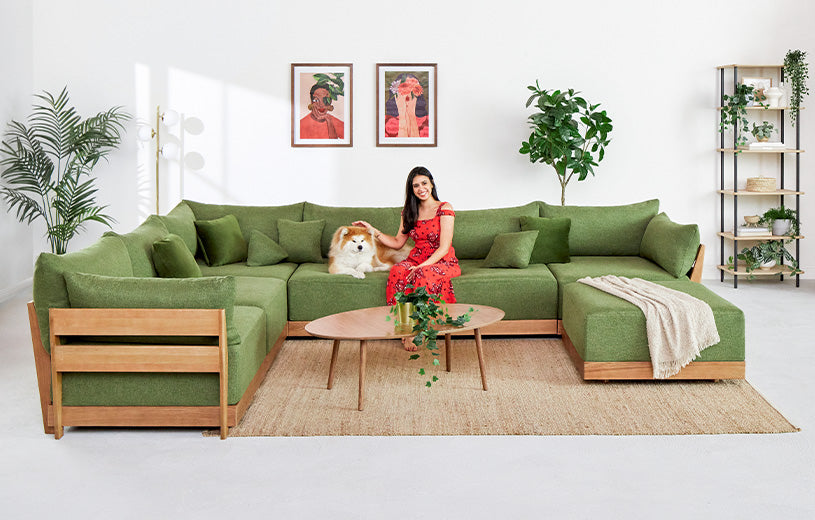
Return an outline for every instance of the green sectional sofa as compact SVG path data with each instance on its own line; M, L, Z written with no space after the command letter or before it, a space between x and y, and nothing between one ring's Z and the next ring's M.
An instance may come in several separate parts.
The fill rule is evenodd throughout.
M335 228L361 218L387 233L395 233L400 221L400 208L332 207L305 202L274 207L219 205L184 200L165 216L152 215L129 234L105 233L93 246L60 256L43 252L36 263L30 315L45 429L53 432L55 410L51 399L52 379L60 379L61 424L216 426L224 412L219 393L226 393L229 427L238 423L286 337L307 336L305 325L312 319L347 310L383 305L387 272L368 273L364 279L328 274L327 255ZM659 212L659 201L652 200L634 204L602 207L554 206L539 201L508 208L457 211L453 242L463 273L452 282L459 302L496 306L505 311L505 320L483 331L487 334L564 334L566 290L580 277L614 274L672 283L700 279L702 251L696 225L678 225ZM106 371L105 367L57 369L51 366L51 308L150 308L150 333L111 337L91 328L59 343L105 345L113 352L125 351L118 345L189 344L202 339L179 333L162 334L162 309L199 308L225 309L227 364L217 373L178 373L167 367L152 374L147 363L133 370ZM528 267L486 267L486 260L499 235L512 239L525 230L538 230L533 253L510 250L508 254L527 254ZM180 269L187 278L172 278L172 269ZM167 256L167 250L179 252L181 257ZM708 349L713 357L718 346Z

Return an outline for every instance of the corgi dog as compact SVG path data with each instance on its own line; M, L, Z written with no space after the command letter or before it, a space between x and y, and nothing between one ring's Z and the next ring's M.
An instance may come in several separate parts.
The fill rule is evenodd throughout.
M380 244L363 226L341 226L336 231L333 236L329 253L329 274L347 274L359 279L365 279L365 272L382 271L387 271L395 264L407 258L410 249L407 245L398 251Z

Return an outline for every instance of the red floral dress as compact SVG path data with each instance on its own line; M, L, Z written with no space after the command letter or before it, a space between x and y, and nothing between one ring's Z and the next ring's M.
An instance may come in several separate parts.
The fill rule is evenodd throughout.
M440 247L440 216L455 216L454 210L441 208L447 203L440 204L435 217L425 220L418 220L415 226L409 233L415 244L407 259L393 266L390 271L386 291L386 300L388 305L396 305L394 297L396 292L412 292L407 286L420 287L424 286L429 294L437 294L447 303L456 303L456 298L453 289L451 279L461 275L459 263L452 245L444 257L434 264L416 269L410 282L406 281L411 267L419 265L430 257Z

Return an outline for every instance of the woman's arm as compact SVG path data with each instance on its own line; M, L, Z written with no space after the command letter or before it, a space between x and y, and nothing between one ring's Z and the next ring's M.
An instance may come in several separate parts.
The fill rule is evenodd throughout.
M401 218L398 232L394 237L383 233L375 228L367 222L362 220L353 222L352 225L365 227L378 241L388 247L395 249L399 249L403 247L407 241L408 235L402 232L404 223Z

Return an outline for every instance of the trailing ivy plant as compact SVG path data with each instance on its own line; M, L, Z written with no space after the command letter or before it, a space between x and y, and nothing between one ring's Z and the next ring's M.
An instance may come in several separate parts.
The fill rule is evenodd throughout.
M744 262L745 270L749 275L748 279L754 279L753 271L760 268L762 263L773 261L780 264L782 260L788 260L790 269L789 275L794 275L803 272L798 268L798 263L789 251L787 251L782 240L769 240L771 241L762 242L750 248L743 248L741 252L737 255L737 259ZM734 269L736 265L731 255L728 260L728 267Z
M438 295L428 293L425 287L420 287L408 294L403 291L397 292L394 297L398 304L412 304L414 311L409 317L416 321L412 331L415 335L412 340L413 344L420 348L424 345L433 357L432 362L433 366L439 366L439 351L437 343L438 331L433 325L444 326L462 327L466 323L470 321L474 308L470 307L467 313L454 318L447 313L444 300ZM397 327L399 326L397 305L392 306L386 319L389 321L393 318ZM431 388L433 382L438 381L438 377L434 375L424 385ZM409 360L415 360L420 358L420 353L410 355ZM418 373L423 376L427 375L424 368L419 368ZM409 284L408 289L414 289Z
M747 113L746 108L754 93L754 87L746 84L737 84L733 96L725 94L723 97L724 103L721 112L721 118L719 131L723 132L732 127L735 135L735 143L736 147L746 145L748 141L747 137L751 132L747 117Z
M125 122L132 117L116 107L83 120L69 104L68 91L65 87L57 97L46 91L36 96L41 102L35 105L27 123L11 121L0 147L0 164L5 168L0 175L0 195L8 205L9 212L16 211L16 217L21 222L29 223L40 218L45 221L47 238L53 253L61 254L66 252L68 243L87 222L94 221L109 226L113 220L96 201L97 186L91 172L98 162L119 146Z
M791 226L788 235L792 236L796 236L800 235L800 223L797 215L797 211L782 205L778 207L769 209L764 212L759 221L760 225L772 226L775 220L791 220Z
M799 114L801 102L804 96L809 94L809 89L806 83L808 76L808 64L805 60L806 55L806 51L796 50L788 50L784 60L783 70L784 68L785 81L789 81L791 85L790 109L790 118L791 122L794 126Z
M519 153L529 156L531 162L540 162L553 166L561 186L561 204L565 206L565 191L567 185L576 174L579 182L585 180L589 174L594 175L594 168L604 158L605 148L610 142L609 135L613 128L612 123L605 110L598 110L599 104L590 104L573 89L565 91L555 90L542 90L536 80L536 84L526 87L533 92L526 102L527 108L534 103L538 111L527 118L532 131L528 141L523 141Z

